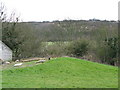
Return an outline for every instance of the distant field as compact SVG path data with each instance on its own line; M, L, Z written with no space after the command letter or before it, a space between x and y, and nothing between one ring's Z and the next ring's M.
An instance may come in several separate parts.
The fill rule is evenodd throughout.
M42 42L42 44L51 45L58 44L62 43L63 44L67 44L71 42L69 41L63 41L59 42L61 41L57 41L55 42Z
M33 67L14 68L8 69L7 68L3 70L3 80L2 85L3 83L3 88L42 88L117 88L118 86L118 68L113 66L105 65L92 62L84 60L74 58L66 57L60 57L62 58L53 59L42 64L36 65L31 66ZM27 64L31 65L34 63L32 62Z

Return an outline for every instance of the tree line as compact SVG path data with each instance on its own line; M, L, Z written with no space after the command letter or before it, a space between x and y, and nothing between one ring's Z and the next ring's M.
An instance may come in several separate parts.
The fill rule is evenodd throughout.
M6 14L4 10L4 6L1 5L0 10L0 18L2 22L2 41L13 50L13 60L24 58L34 57L38 57L57 56L69 56L81 58L99 62L108 64L112 65L116 65L118 61L118 40L117 22L113 21L109 21L93 20L70 20L56 21L48 22L50 21L44 22L46 21L40 22L19 22L19 17L16 17L14 12L11 18L10 16L8 21ZM52 43L52 44L49 43L53 42Z

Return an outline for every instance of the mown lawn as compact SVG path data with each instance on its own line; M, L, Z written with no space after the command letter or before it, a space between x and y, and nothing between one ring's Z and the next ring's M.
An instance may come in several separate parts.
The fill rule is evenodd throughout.
M2 74L3 76L3 80L2 82L3 88L8 88L6 87L13 88L117 88L118 86L118 68L112 66L100 64L93 62L83 60L74 58L66 57L60 57L62 58L53 59L42 64L31 66L33 67L27 67L11 69L5 69Z

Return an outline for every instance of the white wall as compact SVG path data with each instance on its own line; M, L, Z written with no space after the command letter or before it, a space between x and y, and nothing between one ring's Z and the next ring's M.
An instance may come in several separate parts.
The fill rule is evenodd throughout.
M12 60L12 51L4 44L0 42L0 59L7 61L8 60Z

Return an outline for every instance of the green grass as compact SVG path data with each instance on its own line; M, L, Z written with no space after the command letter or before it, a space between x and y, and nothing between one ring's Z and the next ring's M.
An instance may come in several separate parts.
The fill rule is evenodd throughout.
M2 81L3 87L15 88L117 88L118 86L118 68L112 66L100 64L92 62L79 59L72 58L68 57L62 57L60 58L54 59L50 61L48 61L42 64L33 66L31 67L27 67L19 68L15 69L3 70L3 83Z

